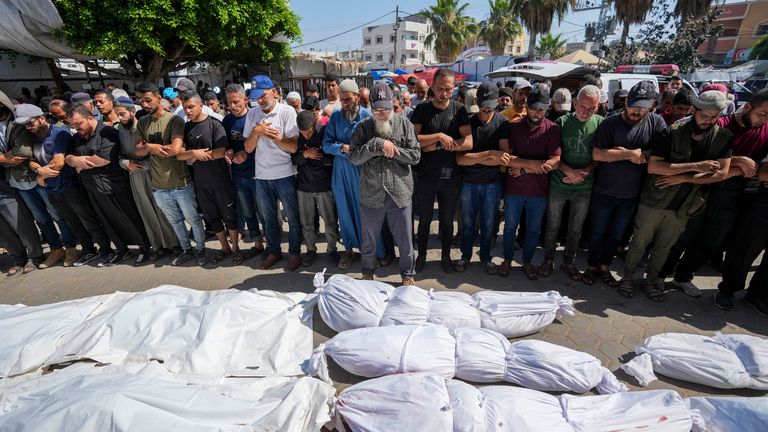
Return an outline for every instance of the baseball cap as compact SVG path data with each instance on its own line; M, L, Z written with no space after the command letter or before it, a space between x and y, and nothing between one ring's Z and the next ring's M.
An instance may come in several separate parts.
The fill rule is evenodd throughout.
M529 109L545 109L549 108L551 100L548 92L544 90L540 89L536 89L531 91L528 95L527 100L527 105Z
M477 104L477 89L473 88L466 91L464 98L465 107L469 113L475 113L479 112L479 107Z
M41 108L35 105L29 104L20 104L15 106L14 113L15 118L14 123L19 125L26 124L34 118L45 115L44 114Z
M555 109L559 111L571 111L572 102L572 98L571 94L569 90L564 88L559 88L553 93L552 100L554 104Z
M315 116L313 112L305 110L301 112L297 115L297 125L300 130L306 130L310 129L314 127L315 121Z
M514 88L515 91L526 88L533 88L531 83L529 81L522 79L524 80L520 80L515 83Z
M176 83L174 87L174 88L180 92L187 91L196 91L196 87L194 83L190 79L186 78L179 78Z
M636 84L629 90L627 102L627 107L634 108L642 108L649 109L653 106L657 96L656 87L653 82L645 80Z
M513 96L514 91L512 88L508 87L501 87L503 88L499 89L499 96L506 96L512 98Z
M373 86L371 91L370 98L372 105L372 109L393 109L393 102L392 104L393 95L392 91L388 85L384 83L378 83Z
M479 108L495 108L497 105L497 101L499 97L499 90L493 83L489 82L484 82L477 88L477 104Z
M721 111L727 106L727 98L720 90L710 90L702 93L696 98L693 101L693 105L700 110L708 110Z
M162 96L167 99L172 100L176 98L179 94L177 91L170 87L164 89Z
M251 83L252 87L249 93L249 99L260 99L266 90L273 89L275 86L271 79L265 75L257 75L251 78Z
M72 95L70 99L72 103L82 103L87 102L92 100L92 98L88 93L82 92L77 92Z

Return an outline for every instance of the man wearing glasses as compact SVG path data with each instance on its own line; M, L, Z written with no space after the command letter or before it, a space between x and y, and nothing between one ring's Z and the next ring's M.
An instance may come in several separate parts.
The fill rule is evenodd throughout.
M385 84L379 83L372 87L371 98L374 116L361 122L355 130L350 141L350 160L354 165L362 166L360 198L363 240L361 249L363 279L372 280L374 271L377 266L377 241L381 233L382 225L386 219L400 253L399 268L403 285L413 285L414 267L411 215L412 210L413 180L410 167L418 163L421 151L415 135L413 126L404 116L394 114L393 103L394 95L391 88Z

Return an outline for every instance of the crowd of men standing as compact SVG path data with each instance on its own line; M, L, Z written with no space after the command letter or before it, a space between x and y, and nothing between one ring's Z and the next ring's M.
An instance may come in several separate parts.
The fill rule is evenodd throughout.
M549 277L555 269L557 241L566 239L559 268L571 279L591 285L599 281L632 298L638 287L650 300L663 301L666 279L690 296L702 295L691 280L706 262L724 252L723 279L713 300L720 309L734 308L734 293L744 288L752 263L768 245L768 91L758 92L737 112L724 89L714 85L695 96L674 80L661 98L654 82L644 81L614 95L613 110L606 110L607 95L599 78L589 77L580 89L552 89L550 83L519 80L506 87L487 82L474 89L462 87L455 98L456 78L450 69L439 69L432 83L411 81L407 89L379 82L369 89L331 75L325 79L327 98L321 100L314 85L303 96L294 91L285 96L267 75L254 76L249 90L236 83L223 88L224 110L217 94L199 92L191 81L182 78L170 89L139 82L132 98L123 90L78 93L49 101L42 107L28 103L16 104L0 92L0 242L14 261L8 275L59 265L78 267L98 258L98 267L108 267L133 257L136 266L168 255L173 266L194 260L199 266L230 260L234 266L260 255L260 269L271 269L282 259L282 221L288 221L288 271L316 262L319 219L323 220L328 262L348 270L360 253L363 279L373 279L377 267L393 263L397 246L402 284L411 284L427 263L428 240L436 201L442 270L463 273L473 260L473 246L479 246L479 266L487 273L507 277L519 249L522 273L530 280ZM750 283L746 302L768 317L768 260L763 260ZM503 258L498 264L490 254L503 219ZM625 253L623 276L616 279L609 268L617 253ZM454 220L458 219L460 259L453 260ZM204 240L213 233L221 246L214 254L207 253ZM580 245L588 251L583 272L575 262ZM247 234L256 244L242 251L239 240ZM535 250L543 244L543 261L534 264ZM645 278L634 275L644 261ZM46 242L51 250L46 258L41 243Z

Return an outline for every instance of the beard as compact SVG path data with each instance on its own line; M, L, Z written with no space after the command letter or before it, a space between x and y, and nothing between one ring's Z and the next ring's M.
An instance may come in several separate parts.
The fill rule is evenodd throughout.
M135 121L135 117L132 116L128 121L124 122L121 121L120 123L124 126L130 129L131 128L134 126Z
M346 120L351 123L357 118L360 107L358 103L351 108L349 109L343 109L343 114Z
M711 130L714 125L715 124L712 124L705 128L700 127L696 122L695 119L692 119L691 124L691 128L694 134L699 135L704 134Z
M753 128L754 126L753 122L752 122L750 117L751 109L749 111L745 111L742 113L741 120L745 127L749 129Z
M393 116L395 112L391 112L388 119L384 120L379 120L374 117L375 129L375 136L382 138L387 139L391 138L393 130L392 121Z

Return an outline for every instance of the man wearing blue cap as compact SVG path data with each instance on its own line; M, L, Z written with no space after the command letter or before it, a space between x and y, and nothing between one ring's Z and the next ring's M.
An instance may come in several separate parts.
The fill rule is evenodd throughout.
M291 272L301 265L300 249L301 245L301 226L295 184L296 169L291 160L291 154L297 151L299 130L296 122L297 112L288 105L278 103L275 85L269 77L264 75L255 75L252 80L252 87L248 98L257 105L247 113L243 134L246 152L254 153L256 186L260 211L264 218L265 230L269 253L259 268L266 270L272 268L282 257L280 234L278 223L278 200L282 205L288 218L289 230L289 249L290 257L286 268Z

